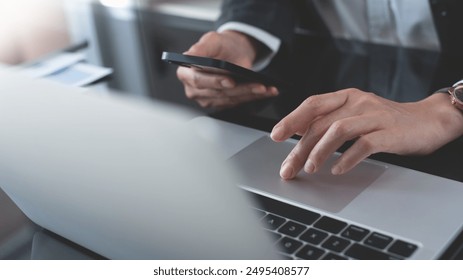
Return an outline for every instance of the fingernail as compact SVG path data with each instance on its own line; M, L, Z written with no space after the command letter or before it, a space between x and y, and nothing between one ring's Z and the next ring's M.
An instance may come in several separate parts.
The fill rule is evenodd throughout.
M279 94L279 93L278 89L274 88L272 90L272 95L274 96L278 96Z
M283 138L284 134L284 129L280 126L275 126L272 131L270 137L274 140L281 140Z
M257 86L252 88L251 91L256 94L261 94L266 92L267 90L265 86L261 85L262 86Z
M230 80L226 79L225 79L221 81L221 85L225 88L233 88L234 85L233 84Z
M294 169L289 165L285 162L284 162L280 170L280 174L281 178L285 179L291 179L293 177Z
M334 165L331 171L332 174L335 175L341 175L343 171L342 171L341 167L340 167L336 165L335 167Z
M311 174L315 172L315 166L313 162L309 159L306 162L306 163L304 167L304 171L307 173Z

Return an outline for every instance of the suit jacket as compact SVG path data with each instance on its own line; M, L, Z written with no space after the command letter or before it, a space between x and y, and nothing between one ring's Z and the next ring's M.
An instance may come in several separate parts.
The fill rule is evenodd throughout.
M222 14L217 23L222 24L229 21L237 21L246 23L263 29L281 39L283 43L283 47L291 49L293 41L295 27L300 26L308 30L312 33L329 35L329 30L315 8L313 2L309 0L224 0L222 7ZM442 51L454 54L463 55L463 25L460 17L463 13L463 0L429 0L432 12L434 21L440 42Z

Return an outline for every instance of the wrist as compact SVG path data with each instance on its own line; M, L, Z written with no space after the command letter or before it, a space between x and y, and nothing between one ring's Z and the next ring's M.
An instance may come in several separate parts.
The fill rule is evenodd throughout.
M463 134L463 112L452 104L451 97L448 93L443 93L439 92L434 94L422 101L425 105L424 109L429 113L433 111L435 112L434 116L444 130L445 131L452 131L455 136L457 137Z

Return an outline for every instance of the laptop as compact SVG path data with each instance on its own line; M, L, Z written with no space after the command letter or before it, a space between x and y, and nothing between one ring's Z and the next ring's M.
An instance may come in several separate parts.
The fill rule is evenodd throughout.
M299 174L294 181L282 181L278 173L281 162L295 144L295 140L274 144L265 132L196 115L184 109L165 104L139 101L114 95L107 97L45 81L35 80L0 67L0 127L3 131L0 143L0 186L24 213L37 224L102 256L112 259L429 259L438 258L458 235L462 229L463 191L462 183L367 159L347 175L335 177L324 169L315 175Z

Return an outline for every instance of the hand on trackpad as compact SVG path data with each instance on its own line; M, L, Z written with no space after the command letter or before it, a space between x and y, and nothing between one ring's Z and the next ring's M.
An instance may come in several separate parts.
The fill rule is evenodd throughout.
M279 172L281 164L294 146L292 142L275 143L268 137L262 137L238 153L230 159L240 170L242 175L239 184L284 198L324 210L330 212L336 213L342 210L346 206L365 189L373 183L376 179L382 175L386 168L385 166L365 161L361 163L347 174L336 176L332 175L329 167L333 164L337 156L333 155L316 174L307 174L302 171L293 180L287 181L280 179Z

